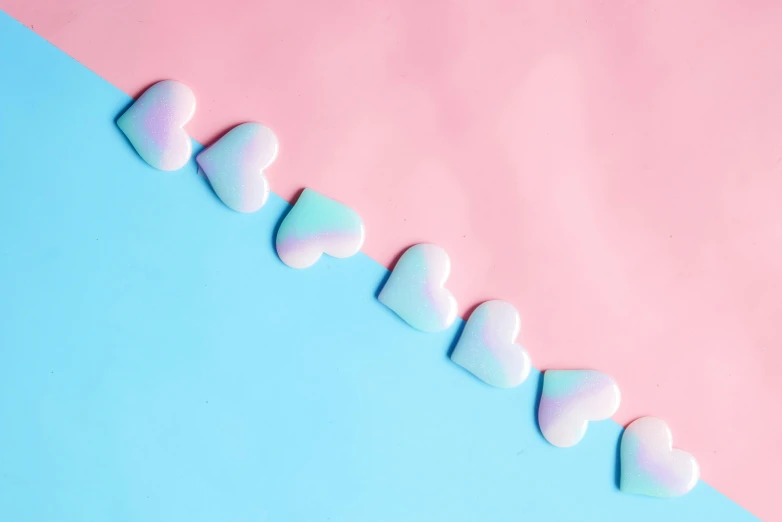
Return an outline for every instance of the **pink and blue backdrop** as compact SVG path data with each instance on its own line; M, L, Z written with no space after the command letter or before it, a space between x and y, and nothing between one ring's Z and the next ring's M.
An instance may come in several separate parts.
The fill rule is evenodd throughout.
M782 323L778 320L782 291L782 92L779 88L782 6L777 2L688 2L333 1L196 2L179 0L90 1L0 0L0 7L30 29L2 17L3 80L0 117L5 220L3 269L5 392L19 398L24 382L45 386L28 374L34 366L29 344L54 350L63 362L79 360L79 338L95 326L88 319L77 332L68 296L80 294L79 307L95 308L83 286L65 284L72 273L53 261L52 251L124 260L122 249L106 253L77 232L120 207L127 213L116 230L139 242L122 273L149 270L158 240L140 237L157 226L190 228L171 207L194 213L192 200L200 198L199 226L214 226L208 250L193 237L186 254L172 254L171 263L197 260L203 270L172 289L168 305L135 303L153 317L175 312L187 284L200 284L212 268L225 275L249 247L271 249L271 224L284 207L279 199L250 219L223 212L193 172L172 175L148 171L116 133L112 121L132 97L157 80L171 77L191 85L199 102L188 130L206 145L235 124L255 119L274 129L281 141L280 159L267 171L274 193L289 201L306 185L347 203L361 214L368 230L364 252L379 265L368 270L361 302L338 305L376 311L372 298L384 270L404 247L424 239L444 246L453 258L450 284L464 314L484 299L503 298L515 303L523 318L521 339L537 368L598 368L617 378L624 400L614 420L621 425L648 413L669 421L675 445L697 455L705 482L764 520L781 519L773 478L782 465L782 420L775 414L782 391ZM416 394L440 393L429 414L457 401L509 401L514 395L491 394L451 367L441 352L449 339L417 337L401 328L389 338L422 345L418 351L339 330L350 326L329 315L316 324L344 342L355 342L380 359L409 356L403 366L414 370L437 344L437 363L467 382L449 391L419 383ZM267 307L301 306L290 296L332 303L323 271L286 272L266 258L261 267L290 283L267 286L256 272L258 294L269 291ZM58 401L68 386L61 382L32 424L17 423L19 441L42 429L40 449L73 451L79 435L57 427ZM16 492L54 491L60 484L41 469L27 477L6 473L0 505L8 513ZM598 463L540 447L534 474L550 463L563 473L613 465L615 447ZM723 507L724 498L707 486L708 498L696 495L676 504L643 502L641 512L700 501L730 521L747 515ZM183 341L173 333L148 356L189 365L187 350L164 351ZM105 352L87 342L81 355L94 369L93 392L100 392ZM509 412L533 427L533 399L494 413L506 423ZM278 375L262 390L301 398L295 382ZM121 394L145 387L143 350ZM239 438L245 411L224 411L218 421ZM160 407L161 436L174 448L182 435ZM32 35L34 31L112 84L112 88ZM58 349L51 318L56 316L74 344ZM152 437L143 415L119 409L140 423L127 436ZM285 342L282 330L269 351L307 345L311 338ZM216 311L206 307L176 326L208 322ZM179 375L188 385L167 392L196 393L209 384ZM593 497L605 507L635 502L610 493ZM228 352L251 343L247 337L224 339L214 338ZM503 466L497 453L478 475L487 480ZM24 268L41 295L11 278ZM103 321L122 330L126 325L100 305ZM41 184L59 189L45 204L37 199ZM42 223L71 213L76 205L83 214L72 222ZM113 150L93 162L92 140ZM36 299L53 300L33 322L27 315L43 305ZM339 271L370 260L324 264ZM155 224L132 209L154 207ZM358 480L393 495L390 483ZM58 420L79 423L79 400L71 396L76 414ZM229 235L235 255L216 253ZM5 396L2 419L16 420ZM205 451L206 466L219 466L217 455ZM519 515L536 496L518 498ZM95 438L103 429L97 416L89 432ZM314 501L310 516L330 509ZM261 325L244 333L264 339ZM338 354L339 346L326 341L322 349ZM16 157L19 149L34 157L28 163ZM280 369L258 370L259 381ZM566 495L579 499L580 481ZM401 376L387 386L409 386ZM152 341L136 331L141 346ZM360 371L383 371L381 364ZM244 228L263 221L253 233Z

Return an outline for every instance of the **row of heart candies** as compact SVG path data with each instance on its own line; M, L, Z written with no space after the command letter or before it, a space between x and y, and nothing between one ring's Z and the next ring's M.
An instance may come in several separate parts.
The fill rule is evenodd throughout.
M196 161L220 199L231 209L241 212L255 212L264 205L269 195L269 184L263 172L277 157L278 141L273 131L258 123L244 123L234 128L197 156ZM178 81L166 80L151 86L116 122L143 160L159 170L178 170L191 159L192 141L182 128L195 114L195 97L190 88ZM450 260L445 250L435 244L418 244L403 252L377 299L414 328L426 332L437 332L449 328L457 318L457 301L445 285L450 272ZM360 251L365 237L365 228L359 215L347 206L309 189L305 189L280 225L276 238L276 250L281 260L290 267L301 269L315 264L323 253L339 258L349 257ZM502 388L517 387L527 379L531 366L529 353L515 341L520 330L520 316L513 305L500 299L481 303L471 314L451 355L452 360L489 385ZM550 443L559 447L573 447L586 435L588 422L609 419L620 405L620 388L610 376L596 370L549 370L544 372L543 389L538 411L540 431ZM699 481L699 467L692 454L672 448L672 437L666 422L654 417L643 417L630 424L623 433L620 450L622 491L658 497L675 497L688 493Z

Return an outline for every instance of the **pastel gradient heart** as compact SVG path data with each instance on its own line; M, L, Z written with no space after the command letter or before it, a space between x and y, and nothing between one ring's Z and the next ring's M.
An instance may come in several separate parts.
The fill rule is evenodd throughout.
M653 417L642 417L630 424L623 433L620 450L621 466L620 488L624 492L665 498L682 496L692 490L699 480L699 466L695 458L690 453L672 448L672 436L669 428L663 420Z
M276 237L276 247L278 255L283 262L292 268L305 268L315 264L324 253L337 258L347 258L359 252L364 242L365 234L363 222L358 214L350 208L311 189L304 189L295 204L281 224Z
M560 447L571 447L581 441L587 430L588 422L608 419L617 411L621 398L619 387L611 377L601 372L592 370L549 370L544 373L543 389L538 410L538 421L542 434L552 445Z
M146 90L125 112L117 121L117 125L127 137L140 156L150 165L160 170L169 171L180 169L187 163L192 154L192 144L189 136L183 127L192 117L196 108L196 99L190 88L181 82L170 80L166 80L157 83Z
M451 292L444 287L450 273L450 260L445 250L435 244L418 244L409 248L400 258L378 297L379 301L392 310L414 328L426 332L436 332L444 330L453 324L457 314L457 302Z
M269 194L269 183L263 171L276 159L278 151L278 141L273 131L258 123L249 122L239 125L232 129L207 149L198 154L196 161L208 179L218 197L230 208L239 212L250 213L259 210L267 201Z
M531 364L529 355L515 340L520 330L520 319L518 311L509 303L498 299L482 303L473 311L468 320L456 346L451 355L451 360L464 368L488 384L502 388L511 388L520 385L529 375Z

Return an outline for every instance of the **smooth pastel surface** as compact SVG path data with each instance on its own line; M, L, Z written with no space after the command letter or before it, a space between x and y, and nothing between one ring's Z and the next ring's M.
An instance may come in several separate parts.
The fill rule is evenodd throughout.
M323 253L338 258L351 257L360 251L365 239L364 225L359 215L347 206L310 189L304 189L293 207L283 220L276 235L276 248L279 258L287 265L294 268L306 268L316 263Z
M117 120L117 124L141 157L150 165L160 170L169 171L181 169L189 160L192 153L191 139L183 127L192 118L196 108L196 99L191 89L183 83L173 80L164 80L149 87Z
M544 437L552 444L559 447L570 447L580 442L586 433L589 421L598 421L608 419L619 409L621 398L620 390L616 382L609 376L596 370L548 370L544 372L542 393L538 411L538 423Z
M518 312L512 304L499 300L492 300L481 304L472 312L458 341L451 355L451 360L490 385L503 388L512 388L524 382L529 375L531 364L529 355L525 349L515 342L521 327L521 322Z
M198 96L198 115L186 128L203 143L210 143L239 122L260 121L276 131L284 148L273 166L273 191L290 202L308 185L352 205L370 232L362 251L389 268L404 246L429 240L446 248L456 269L448 282L464 313L485 299L502 298L516 303L525 322L520 344L546 348L531 354L539 368L600 368L622 384L623 402L614 419L622 424L652 412L675 425L677 443L697 453L704 478L766 519L782 519L782 505L776 501L776 470L782 469L782 451L767 451L782 441L782 416L769 416L782 392L782 349L778 296L782 295L782 175L781 2L770 0L596 2L589 0L376 0L370 1L265 0L96 2L85 0L0 0L2 8L133 97L159 78L176 78L192 86Z
M668 426L662 419L651 417L642 417L629 425L623 433L620 450L621 462L621 478L620 487L623 492L665 498L682 496L692 490L698 482L700 475L699 465L691 453L672 448L672 435Z
M308 271L291 270L277 260L271 237L288 206L273 194L263 211L240 218L225 209L191 161L178 176L161 176L145 164L116 129L113 119L131 99L0 13L0 62L12 81L0 83L0 156L5 175L0 209L0 238L0 519L4 522L264 522L293 521L374 522L500 522L519 519L568 521L581 520L747 522L755 518L704 482L678 501L664 502L620 493L614 482L620 427L611 421L594 425L584 443L566 452L551 447L539 434L533 419L539 373L533 372L530 385L499 391L469 377L446 357L460 324L441 334L421 335L398 320L372 294L389 272L362 253L344 261L326 257ZM48 154L40 154L40 136L47 136ZM83 143L90 142L92 154L83 155Z
M419 244L411 247L404 252L395 265L391 274L378 295L378 300L393 311L411 326L425 332L439 332L451 326L456 318L458 305L452 293L444 286L450 274L450 260L445 250L435 244Z
M233 128L216 142L197 155L197 163L209 180L214 191L228 207L239 212L250 213L259 210L267 201L269 193L269 183L263 171L276 159L278 151L278 140L272 131L259 123L249 122Z

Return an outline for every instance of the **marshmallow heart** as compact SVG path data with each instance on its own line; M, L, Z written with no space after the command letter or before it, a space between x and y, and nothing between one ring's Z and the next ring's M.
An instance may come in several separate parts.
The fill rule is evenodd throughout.
M173 80L166 80L157 83L146 90L125 112L117 121L117 125L127 137L140 156L149 164L158 169L166 171L176 170L184 166L190 158L192 153L191 139L183 127L193 116L196 106L195 96L187 85Z
M446 252L440 247L433 244L419 244L411 247L402 255L378 297L379 301L392 310L414 328L427 332L441 331L449 327L455 320L457 313L457 303L451 292L443 287L450 274L450 260Z
M278 141L273 132L263 125L251 122L242 124L232 129L207 149L198 154L196 161L208 179L218 197L230 208L239 212L249 213L257 211L266 203L269 193L269 185L263 171L275 160L278 150Z
M278 255L283 262L292 268L305 268L314 264L323 253L339 258L351 257L360 250L364 241L364 225L358 214L347 206L309 189L305 189L281 224L276 237L276 247Z
M544 373L543 388L538 413L539 426L544 437L552 444L559 447L569 447L579 443L586 433L588 421L600 421L611 417L618 409L621 397L619 387L613 379L599 371L589 370L549 370Z
M491 300L483 303L476 308L470 316L459 340L451 355L451 360L469 371L489 385L504 388L510 388L520 385L528 377L531 364L529 354L519 345L514 343L520 329L520 318L516 309L509 303L499 300Z
M664 498L681 496L689 492L699 481L699 467L697 461L690 453L672 448L672 436L669 428L663 420L653 417L642 417L629 425L623 433L620 450L621 470L620 489L624 492Z

